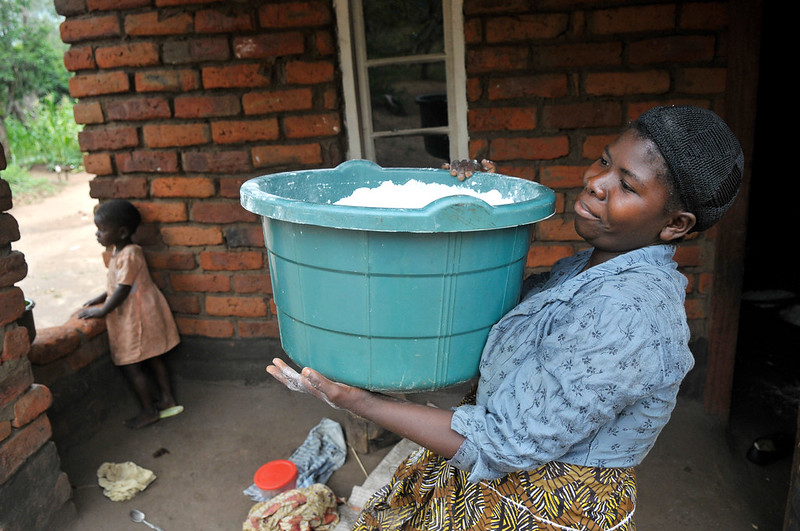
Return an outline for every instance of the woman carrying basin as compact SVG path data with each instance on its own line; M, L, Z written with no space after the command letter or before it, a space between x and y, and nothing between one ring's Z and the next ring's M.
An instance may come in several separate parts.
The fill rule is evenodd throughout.
M388 485L379 490L362 510L354 530L402 529L547 530L597 529L633 530L636 499L635 466L642 462L671 415L681 381L693 365L684 305L685 280L673 258L677 246L688 233L706 230L721 218L737 196L743 171L743 155L736 137L715 113L691 106L651 108L622 132L584 173L584 186L574 206L576 232L592 247L555 264L550 272L526 279L522 301L492 328L482 354L476 389L456 408L445 410L400 400L329 380L307 366L299 375L278 358L267 369L278 381L374 422L423 446L400 465ZM477 169L474 164L454 163L451 172L461 177Z

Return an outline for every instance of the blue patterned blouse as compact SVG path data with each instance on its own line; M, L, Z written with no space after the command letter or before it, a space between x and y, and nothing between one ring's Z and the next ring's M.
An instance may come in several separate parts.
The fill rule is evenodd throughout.
M589 257L589 249L558 262L549 274L540 275L521 303L498 322L490 332L482 355L476 404L457 407L450 427L467 438L449 463L470 473L470 481L498 478L509 472L532 469L552 460L593 467L629 467L641 463L672 413L681 381L693 365L684 306L686 279L676 268L673 245L656 245L632 251L581 272Z

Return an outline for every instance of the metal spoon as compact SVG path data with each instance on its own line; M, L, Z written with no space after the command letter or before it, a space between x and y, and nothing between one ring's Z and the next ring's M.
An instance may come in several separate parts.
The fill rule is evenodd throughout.
M163 531L161 528L150 523L145 520L145 514L139 510L133 509L130 512L130 516L133 521L139 523L143 523L153 529L157 531Z

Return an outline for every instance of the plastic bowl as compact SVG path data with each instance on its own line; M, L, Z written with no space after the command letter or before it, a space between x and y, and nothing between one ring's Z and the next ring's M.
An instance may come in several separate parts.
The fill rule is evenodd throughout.
M251 179L241 186L242 207L261 216L282 345L288 356L300 366L310 366L337 381L377 391L418 391L439 389L467 381L477 374L479 359L490 327L518 302L533 224L554 214L555 197L551 189L534 182L498 174L478 173L461 183L445 170L409 168L385 169L369 161L354 160L330 169L280 173ZM422 208L382 208L334 205L360 187L375 187L388 180L400 185L412 179L468 187L480 192L497 190L514 201L495 207L473 196L456 195L439 199Z

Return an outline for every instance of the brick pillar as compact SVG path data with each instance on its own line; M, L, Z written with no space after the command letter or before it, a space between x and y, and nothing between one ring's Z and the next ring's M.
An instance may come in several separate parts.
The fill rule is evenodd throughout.
M0 178L0 529L44 529L57 519L61 521L75 511L71 500L71 487L66 474L62 472L55 446L51 439L52 431L46 412L52 401L50 390L45 386L35 383L29 358L30 344L28 329L16 323L25 311L25 302L22 290L14 284L23 279L28 272L23 253L13 250L11 244L20 238L17 222L8 212L12 206L11 190L7 182ZM5 152L0 148L0 171L6 168Z

